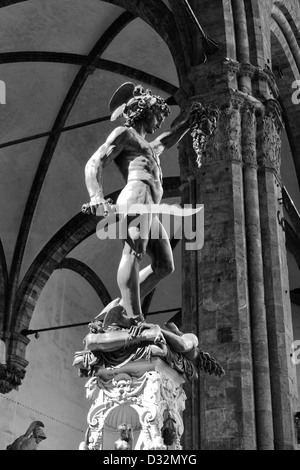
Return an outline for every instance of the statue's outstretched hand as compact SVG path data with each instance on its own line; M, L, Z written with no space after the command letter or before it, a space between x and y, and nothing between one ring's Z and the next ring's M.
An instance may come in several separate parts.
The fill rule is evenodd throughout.
M131 338L136 338L142 336L145 342L146 341L153 342L154 344L161 343L166 343L163 333L159 325L156 324L142 323L136 326L132 326L129 331Z
M103 216L106 216L108 212L107 211L107 203L105 199L102 197L97 195L92 197L91 198L90 203L91 213L95 215L102 215L101 213L103 210Z
M112 204L114 202L110 199L105 200L104 198L98 195L92 196L89 204L84 204L82 207L82 212L89 214L106 217L109 213L109 208Z
M149 329L154 325L146 323L139 323L138 325L134 325L130 327L129 333L132 338L135 338L141 335L141 334L144 330Z

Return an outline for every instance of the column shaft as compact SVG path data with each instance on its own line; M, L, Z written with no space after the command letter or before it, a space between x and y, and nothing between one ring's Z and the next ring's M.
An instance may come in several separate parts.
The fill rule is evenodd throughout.
M256 120L254 110L246 104L242 114L242 142L244 166L244 193L248 272L248 280L251 326L254 389L257 443L257 448L261 450L274 450L271 395L266 315L264 293L264 283L262 253L258 191L256 155Z
M284 231L279 222L282 216L282 208L280 204L281 192L281 185L279 177L280 159L280 149L281 145L279 133L280 123L275 108L271 109L267 106L265 115L261 117L258 127L259 135L258 160L260 165L258 179L263 255L265 302L266 306L270 365L270 371L274 428L274 441L276 450L286 450L295 448L294 423L293 413L297 412L297 384L295 367L290 358L290 350L293 339L289 284Z

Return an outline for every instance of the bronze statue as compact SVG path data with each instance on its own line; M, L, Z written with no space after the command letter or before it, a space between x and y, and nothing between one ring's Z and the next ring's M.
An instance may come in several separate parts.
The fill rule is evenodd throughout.
M5 450L38 450L38 446L40 442L47 438L42 428L44 428L44 424L39 421L33 421L28 428L25 434L16 439L12 444L7 446Z
M125 124L116 128L86 164L85 173L86 184L90 197L88 209L92 214L99 213L99 208L103 210L102 215L107 216L109 202L104 199L102 184L103 178L103 169L114 160L126 183L117 200L117 205L129 207L136 204L145 205L160 204L163 195L162 178L162 172L159 158L163 151L177 144L188 131L195 128L196 123L200 122L205 110L200 104L193 106L187 117L151 142L145 140L146 134L152 134L161 127L162 122L170 113L170 108L162 98L153 94L150 90L146 90L129 82L122 85L114 94L109 105L113 121L122 115L125 119ZM163 278L173 272L174 268L172 249L166 232L159 219L157 214L146 213L139 217L140 227L135 224L136 216L130 215L123 217L122 224L126 224L126 237L124 241L123 252L119 266L117 280L121 295L121 299L115 300L100 313L102 319L110 309L118 305L122 308L124 316L130 319L132 325L145 321L141 306L141 299L154 289ZM151 257L151 264L139 272L139 266L146 253ZM160 236L151 237L152 232ZM208 133L212 132L209 127Z
M192 380L197 378L200 370L221 377L225 372L216 360L199 348L197 335L190 333L182 333L173 322L162 325L146 323L141 306L141 299L151 292L162 279L174 270L173 255L168 236L159 218L163 193L161 168L159 158L163 151L177 144L187 132L191 131L198 164L206 144L206 135L211 135L216 126L217 115L196 102L191 108L187 116L179 121L169 130L150 142L145 139L146 135L154 133L170 113L170 108L162 98L130 82L122 85L114 94L109 105L113 120L123 116L126 124L116 128L86 164L85 173L86 184L90 197L90 203L83 206L82 211L103 217L101 223L118 208L119 230L122 234L123 251L118 270L117 281L121 296L109 303L89 325L89 332L84 339L85 349L75 353L73 365L78 366L80 376L91 377L87 387L87 397L92 400L92 414L105 403L107 398L115 400L118 406L137 399L135 389L131 390L132 377L142 381L139 385L139 397L140 411L144 408L147 415L148 405L155 394L150 373L161 361L152 358L161 358L170 370L175 369L177 380ZM180 445L177 441L181 431L174 415L167 414L159 428L150 430L143 417L138 417L143 424L142 438L147 449L158 449ZM113 207L112 201L106 201L103 192L103 169L114 160L126 183ZM120 433L120 438L114 444L114 450L131 450L133 446L133 433L130 424L122 424L127 418L122 416L115 424ZM85 450L100 449L103 424L103 419L98 430L90 423L90 434L80 448ZM113 391L108 391L106 387L111 377L129 374L130 382L121 390L112 378ZM150 256L151 264L140 271L140 265L146 254ZM181 408L184 398L177 389L171 396L171 400L176 396ZM167 390L173 387L171 379ZM150 383L148 391L145 382ZM141 397L146 393L144 402Z
M124 234L123 251L116 279L122 296L109 303L89 326L90 332L84 340L86 350L76 353L74 363L80 368L82 375L91 375L97 367L114 367L130 360L137 360L143 357L160 356L190 379L201 369L220 376L225 372L212 357L198 348L198 338L193 334L184 334L172 323L165 324L163 328L158 325L146 324L141 307L141 299L151 292L162 279L173 271L174 267L172 250L168 236L156 213L147 212L133 215L129 212L121 215L120 223ZM154 95L149 91L128 81L116 91L110 101L109 106L113 121L122 116L125 118L125 123L114 130L86 164L85 171L86 184L90 197L90 203L83 206L83 212L107 216L111 202L104 199L103 190L103 170L111 161L115 162L126 183L118 198L116 206L129 208L136 204L143 208L160 205L163 194L162 173L159 158L163 151L177 144L190 129L194 135L194 148L197 140L200 151L204 148L204 135L211 135L216 126L217 111L204 108L200 103L194 103L190 110L189 114L168 131L162 134L150 143L145 139L146 135L154 133L170 113L170 108L161 97ZM150 256L151 264L140 271L139 267L146 253Z

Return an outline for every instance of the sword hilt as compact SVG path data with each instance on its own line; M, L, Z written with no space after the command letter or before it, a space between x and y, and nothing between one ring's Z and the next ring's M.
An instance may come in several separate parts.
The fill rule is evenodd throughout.
M108 206L113 204L113 203L112 199L108 198L104 203L99 204L99 206L102 205L104 214L103 215L104 217L108 215ZM92 213L91 206L91 204L89 203L85 203L84 205L83 203L81 210L84 214L88 215Z

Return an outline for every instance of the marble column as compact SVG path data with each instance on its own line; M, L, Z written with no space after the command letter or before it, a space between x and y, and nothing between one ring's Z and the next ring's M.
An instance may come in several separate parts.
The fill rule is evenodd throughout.
M216 356L225 367L226 374L220 383L207 376L200 377L198 390L193 396L191 386L186 394L191 398L185 416L188 431L185 438L185 449L293 449L295 445L293 418L297 401L295 369L290 359L290 348L293 340L284 229L282 218L280 167L280 131L282 126L280 108L276 99L262 99L232 88L220 91L226 80L232 85L239 74L247 74L248 78L262 77L262 71L251 66L239 65L233 61L227 61L224 65L221 78L214 72L217 96L205 89L208 80L195 68L192 75L196 90L205 90L190 99L200 101L205 106L218 106L221 114L216 132L208 140L200 169L193 163L196 157L189 136L180 144L180 157L183 203L204 204L205 222L205 240L203 249L196 253L183 252L183 327L192 328L200 339L201 346ZM264 75L265 83L271 88L270 76ZM191 181L196 187L191 192Z
M199 391L193 399L194 406L188 406L185 415L187 430L184 436L184 449L256 449L256 433L250 312L248 294L247 251L246 242L243 166L241 141L242 131L241 108L244 102L244 95L230 90L219 97L218 103L221 114L216 132L208 141L201 168L196 170L190 163L188 168L183 167L187 154L191 162L195 157L188 137L180 147L182 176L193 173L196 181L196 199L192 198L189 190L190 178L182 197L182 203L196 202L204 205L205 221L205 238L204 247L197 254L183 251L183 328L199 328L200 346L207 349L226 366L226 374L221 381L216 381L213 377L201 376L199 382Z
M263 255L265 302L267 315L268 343L270 362L270 372L274 429L274 445L277 450L295 449L296 439L294 433L294 414L297 410L297 385L295 367L291 361L290 354L293 337L288 272L286 253L284 225L280 223L283 217L282 196L282 184L280 176L281 150L281 140L280 135L283 128L280 107L276 100L268 100L258 118L257 126L258 146L258 183Z
M264 280L260 218L257 172L256 129L256 119L255 112L260 103L245 101L242 111L242 142L244 193L248 275L249 300L253 366L253 376L257 438L257 450L274 450L274 444L270 378L269 358L264 285Z

